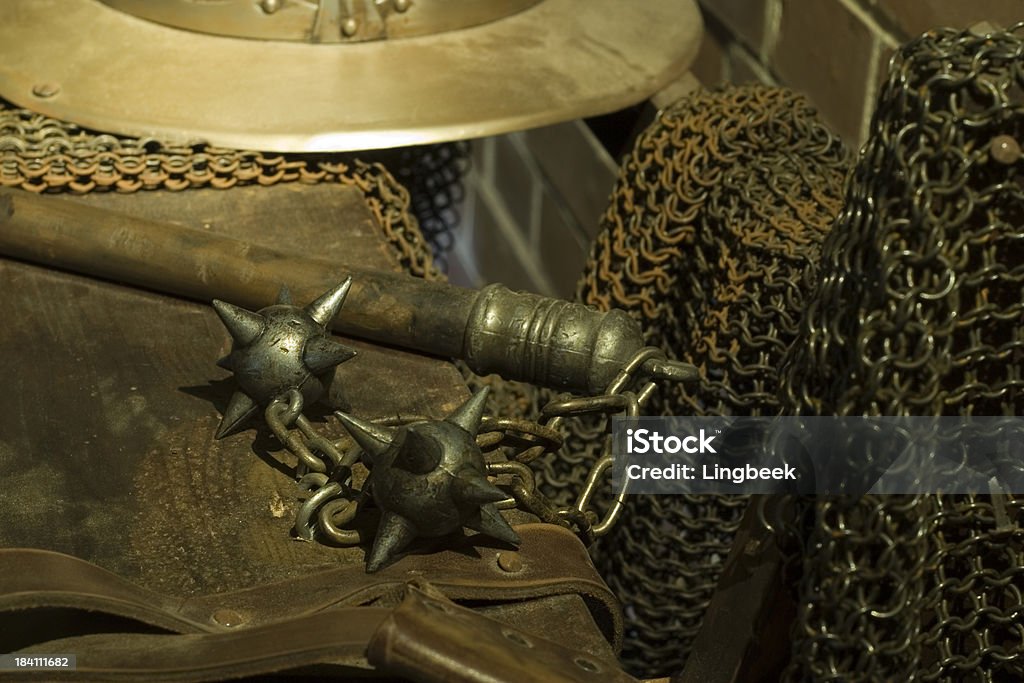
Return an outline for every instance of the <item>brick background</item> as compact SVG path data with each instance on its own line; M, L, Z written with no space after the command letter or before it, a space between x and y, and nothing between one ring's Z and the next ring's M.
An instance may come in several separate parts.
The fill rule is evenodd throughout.
M763 51L765 35L770 21L768 14L770 7L770 0L717 0L703 4L702 8L706 16L710 14L718 21L734 36L754 52L759 54Z
M1024 3L1020 0L870 0L869 7L883 18L890 21L896 32L910 37L931 29L944 27L965 28L985 20L1006 27L1024 20Z
M968 28L982 21L1006 28L1024 19L1024 0L699 0L706 28L700 50L691 68L693 85L684 78L651 99L659 108L699 82L707 87L752 81L786 86L805 93L836 132L855 148L864 141L878 89L885 79L888 60L898 45L929 29L943 27ZM473 286L500 281L511 287L570 298L614 183L616 164L585 124L578 121L474 142L474 168L466 179L467 199L453 257L450 277L456 283Z
M879 85L885 80L888 59L897 46L927 30L941 27L968 28L984 20L1006 28L1024 20L1024 0L699 0L705 22L705 40L693 72L705 86L754 81L787 86L807 94L830 126L854 147L864 142Z
M781 83L810 94L827 92L827 96L815 98L819 111L844 139L857 139L860 131L871 68L876 60L877 38L870 28L843 3L832 0L783 0L777 36L769 60Z
M617 166L582 120L562 124L474 141L473 166L465 181L467 198L461 209L462 220L456 234L449 275L451 281L468 287L499 281L510 287L570 299L615 180Z

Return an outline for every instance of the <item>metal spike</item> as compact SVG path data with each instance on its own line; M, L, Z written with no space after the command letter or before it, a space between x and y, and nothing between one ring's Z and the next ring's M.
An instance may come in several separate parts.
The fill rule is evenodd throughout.
M358 445L373 459L377 458L387 452L398 433L396 429L375 424L346 414L336 410L335 414Z
M293 301L290 290L286 284L281 284L277 297L276 304L293 305Z
M223 323L236 343L241 346L246 346L252 343L262 332L266 321L261 315L219 300L214 300L212 304Z
M366 573L374 573L388 563L412 541L416 534L413 526L410 522L399 515L391 512L384 512L380 522L374 542L366 561Z
M215 435L217 440L236 432L246 420L256 412L258 407L250 397L241 391L236 391L232 396L225 411L221 422Z
M216 365L226 370L233 371L233 364L231 359L233 354L230 353L216 361Z
M453 480L452 494L458 501L478 505L498 502L509 497L503 491L488 481L484 475L477 473L471 475L465 474Z
M458 426L473 436L476 436L478 430L482 419L486 400L489 393L489 387L485 387L478 392L446 418L447 421Z
M519 545L520 539L508 523L493 504L481 505L479 518L471 520L465 523L466 527L486 534L498 540L514 545Z
M352 278L348 277L340 284L320 297L305 308L306 312L322 327L327 327L333 319L342 305L352 284Z
M307 341L303 353L303 360L306 366L315 374L319 374L347 360L356 355L355 351L344 345L327 337L315 337Z

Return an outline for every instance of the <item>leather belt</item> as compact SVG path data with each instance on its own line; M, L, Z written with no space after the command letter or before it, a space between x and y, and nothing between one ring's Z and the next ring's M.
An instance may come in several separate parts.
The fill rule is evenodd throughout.
M511 563L508 550L483 546L471 538L451 550L425 555L410 555L371 576L358 565L340 566L293 579L230 592L182 599L170 597L133 584L89 562L63 554L34 549L0 549L0 616L13 611L54 608L76 610L77 633L88 632L68 638L43 637L18 652L74 652L80 654L76 679L197 681L266 673L323 663L369 674L365 653L372 636L403 600L409 601L409 582L430 586L442 600L477 604L525 601L549 596L580 595L607 639L618 649L621 637L621 616L617 602L596 573L582 544L568 530L549 524L527 524L516 527L523 543ZM116 633L89 633L92 624L100 631L111 616L137 623ZM452 604L453 614L467 612L484 624L496 621ZM592 672L573 663L570 656L565 671L587 675ZM618 670L613 663L597 664L607 673ZM409 660L404 657L402 673L409 674ZM441 633L452 624L438 622ZM388 658L376 662L388 669ZM56 672L49 671L41 678L53 678ZM408 632L400 642L410 643Z

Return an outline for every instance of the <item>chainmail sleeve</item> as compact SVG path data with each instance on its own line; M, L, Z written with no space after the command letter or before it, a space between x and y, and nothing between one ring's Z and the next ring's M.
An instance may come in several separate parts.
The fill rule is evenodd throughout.
M1024 26L986 35L949 31L930 32L903 47L892 60L888 80L880 94L867 143L854 170L841 213L823 248L819 272L782 384L785 409L810 415L1021 415L1024 408L1024 166L1019 143L1024 139ZM869 496L808 501L799 556L803 576L796 585L798 612L788 681L1024 681L1024 546L1022 496L998 495Z
M778 413L779 366L798 329L806 288L824 237L839 208L849 155L804 98L782 89L750 86L693 94L667 109L640 137L625 160L578 290L578 299L601 308L621 307L641 321L649 343L701 368L702 382L652 399L651 414L714 415L772 415ZM595 563L624 604L628 621L623 659L632 672L646 676L666 675L680 670L703 618L746 505L746 496L682 495L678 496L633 496L623 521L594 548Z

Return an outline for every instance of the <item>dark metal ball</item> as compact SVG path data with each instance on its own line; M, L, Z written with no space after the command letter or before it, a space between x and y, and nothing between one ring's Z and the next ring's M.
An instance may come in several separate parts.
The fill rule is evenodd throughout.
M372 481L374 499L383 510L401 515L415 526L418 535L426 537L442 536L461 529L468 514L479 509L479 505L458 500L452 493L455 480L469 472L486 477L486 467L483 455L474 438L464 430L451 423L440 421L410 424L393 446L373 468Z
M258 311L267 320L263 333L249 345L241 348L235 345L232 355L232 366L240 388L257 403L264 405L293 389L299 390L307 404L317 400L326 391L333 376L333 368L316 376L304 363L303 354L307 343L310 339L325 336L325 332L303 308L285 304L277 304Z

